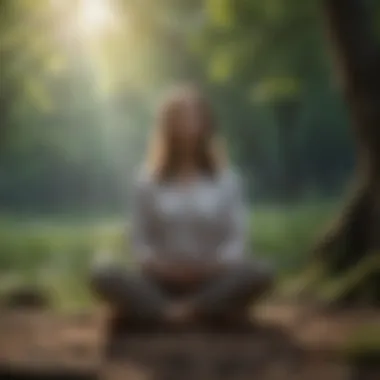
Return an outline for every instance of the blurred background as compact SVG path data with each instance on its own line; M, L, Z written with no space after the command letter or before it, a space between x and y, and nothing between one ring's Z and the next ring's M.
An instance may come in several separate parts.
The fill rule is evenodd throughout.
M202 85L216 110L221 128L227 139L231 159L243 176L252 211L251 239L253 252L274 261L282 273L290 274L302 268L309 258L309 251L318 233L339 207L354 165L353 144L347 113L332 73L318 1L279 0L0 0L0 43L1 65L0 92L0 292L16 283L48 285L58 305L84 305L88 300L86 284L89 265L100 255L109 259L128 258L128 234L129 190L136 168L144 157L148 134L153 124L157 103L168 88L184 81L193 81ZM380 7L375 4L376 17L380 22Z

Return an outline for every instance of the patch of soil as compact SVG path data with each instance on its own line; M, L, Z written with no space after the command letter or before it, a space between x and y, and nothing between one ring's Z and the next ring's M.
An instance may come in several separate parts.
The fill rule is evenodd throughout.
M5 309L12 310L38 310L47 309L50 305L50 301L46 293L41 289L25 287L19 287L9 291L4 295L0 301L1 307Z
M337 317L329 322L333 329L327 330L327 316L322 330L314 329L313 336L321 338L313 345L308 344L311 338L303 339L295 334L302 327L300 322L297 330L298 312L287 310L277 310L274 318L273 311L263 309L258 316L259 324L253 328L237 332L195 330L178 332L160 330L147 332L130 330L116 336L107 336L105 320L101 316L88 314L76 315L61 315L45 312L18 312L2 311L0 315L0 379L20 380L29 379L53 379L166 380L258 379L263 380L369 380L380 378L380 365L366 366L362 364L354 366L350 363L346 363L331 355L331 347L322 343L321 334L340 335L344 329L340 328ZM302 328L306 331L321 318L311 317L303 321ZM345 323L352 327L352 323L358 321L358 317L352 317L351 321L346 317Z
M71 316L57 315L46 312L19 312L15 311L7 312L2 311L0 317L0 378L5 374L15 376L25 376L21 378L54 378L65 375L67 379L78 377L88 376L97 371L97 363L99 362L100 344L97 324L89 316L85 321L79 316Z

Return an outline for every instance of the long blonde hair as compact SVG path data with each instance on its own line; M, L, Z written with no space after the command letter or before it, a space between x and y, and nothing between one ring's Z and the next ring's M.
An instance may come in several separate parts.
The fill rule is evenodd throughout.
M176 119L181 108L184 107L185 101L190 97L198 104L202 119L202 133L199 140L197 151L196 163L200 172L208 176L212 177L218 174L227 164L227 159L224 145L221 136L218 135L216 119L211 106L199 89L193 86L182 86L177 88L166 98L159 111L157 121L152 138L147 157L147 165L148 169L158 181L163 181L171 179L175 177L178 166L179 148L173 141L173 131L178 125Z

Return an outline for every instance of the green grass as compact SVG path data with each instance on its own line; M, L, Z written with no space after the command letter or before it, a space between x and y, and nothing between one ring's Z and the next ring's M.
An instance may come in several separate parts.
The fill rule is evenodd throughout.
M0 220L0 287L4 289L16 283L38 283L48 287L58 304L74 305L84 304L88 299L88 292L85 286L91 264L99 251L108 252L110 260L128 259L127 222L117 218L103 218L88 220L73 218L30 218L21 220L14 217L8 217ZM252 211L251 232L252 253L256 256L270 260L283 273L300 269L308 261L310 248L315 240L316 235L331 217L336 207L330 203L316 203L287 207L257 207Z
M363 362L368 364L369 362L378 363L378 359L380 354L380 329L378 325L372 324L370 325L366 325L357 329L350 334L340 348L339 353L344 359L349 360L353 362Z
M258 208L252 213L251 230L251 234L252 250L257 256L261 256L270 260L275 264L280 271L292 271L301 268L309 259L310 250L320 234L324 229L333 216L337 209L337 205L330 203L311 203L294 206L282 207L272 207Z

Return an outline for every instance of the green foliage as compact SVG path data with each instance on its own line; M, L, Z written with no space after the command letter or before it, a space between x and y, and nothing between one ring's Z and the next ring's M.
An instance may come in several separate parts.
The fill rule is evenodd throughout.
M290 99L298 98L300 90L299 87L299 83L293 78L288 78L285 77L281 78L271 78L264 82L259 84L253 88L252 93L252 101L257 102L265 103L272 102L274 103Z
M329 304L333 304L344 299L346 295L351 293L351 291L361 288L361 285L365 283L371 275L374 275L379 272L380 266L380 256L378 252L374 252L373 254L369 255L356 265L341 275L326 279L322 285L317 291L317 294L324 303ZM376 295L376 289L370 287L364 286L366 293L361 295L363 300L367 300L368 302L372 302L372 298L375 299ZM373 294L370 294L372 290Z
M216 27L220 29L230 29L234 26L235 18L234 10L233 1L229 0L206 0L206 10L209 17L212 23Z
M380 265L380 257L378 252L373 252L356 265L340 275L334 275L332 276L328 273L324 262L314 262L305 266L297 276L291 280L286 282L285 286L279 290L279 294L286 297L306 297L320 303L326 307L329 307L344 304L350 295L359 293L362 301L371 304L376 302L377 292L376 282L371 283L373 277L374 278L379 271Z
M340 348L340 354L344 359L354 363L358 363L362 362L368 365L371 360L374 363L378 363L378 359L380 351L380 330L378 324L374 324L370 325L367 325L357 329L350 334Z
M9 286L9 281L19 283L36 283L47 287L52 291L58 304L65 303L80 305L88 301L88 277L91 266L98 257L99 252L107 257L100 258L130 265L133 261L128 254L128 234L125 221L117 219L82 219L75 218L61 219L29 219L22 222L8 218L0 224L0 239L2 243L0 250L0 289ZM333 209L331 205L322 203L299 206L291 209L280 207L258 207L252 214L252 241L251 248L253 257L268 260L283 274L291 273L300 268L307 259L307 252L313 240L315 231L321 223L328 219Z
M114 2L116 19L111 28L86 37L77 26L79 2L54 2L46 0L2 0L0 4L0 51L1 57L0 112L2 116L0 155L0 209L4 222L0 227L0 268L7 273L19 272L30 281L49 281L53 274L61 284L79 284L95 253L103 245L116 253L123 250L123 228L118 222L110 228L86 223L55 224L54 220L63 214L123 214L128 207L128 192L134 168L143 158L147 132L153 122L152 113L157 99L169 85L190 79L202 84L215 107L234 162L239 166L246 182L248 198L275 201L284 193L281 182L287 167L294 169L292 180L297 190L292 199L333 194L340 191L352 167L352 143L347 126L346 112L330 81L317 1L281 0L189 0L183 1L127 0ZM330 205L293 206L254 209L251 250L257 255L271 259L284 271L293 271L306 262L308 250L320 225L330 217ZM31 223L13 223L9 215L18 214L53 214L54 218L42 226ZM280 119L278 110L292 102L297 105L289 125Z
M272 261L282 271L293 271L302 268L309 259L308 253L316 239L317 234L320 229L331 217L337 207L327 202L317 202L298 205L288 206L267 207L262 209L256 208L252 215L252 248L255 255L262 256Z
M78 23L78 2L18 1L5 0L1 3L0 50L2 61L2 76L0 84L0 107L6 138L2 138L0 168L6 179L0 186L0 203L13 211L26 208L37 211L52 211L54 207L75 208L80 204L90 212L99 203L111 211L121 208L124 202L122 194L130 180L133 167L141 160L155 102L168 85L190 79L201 83L217 109L220 122L228 140L233 159L247 179L248 192L261 198L279 198L285 160L295 170L301 197L312 188L320 193L340 191L352 165L352 145L346 123L345 112L330 84L317 1L273 0L264 2L241 0L156 1L152 0L109 2L115 9L115 25L93 35L84 35ZM277 108L291 100L298 105L291 125L293 131L287 142L279 139L285 123L277 118ZM69 196L57 183L69 183L79 197ZM35 196L25 196L21 189L27 186ZM113 189L108 195L102 187L103 182ZM289 157L283 157L284 145L288 145ZM88 183L88 194L83 195L84 182ZM15 163L23 169L14 170Z

